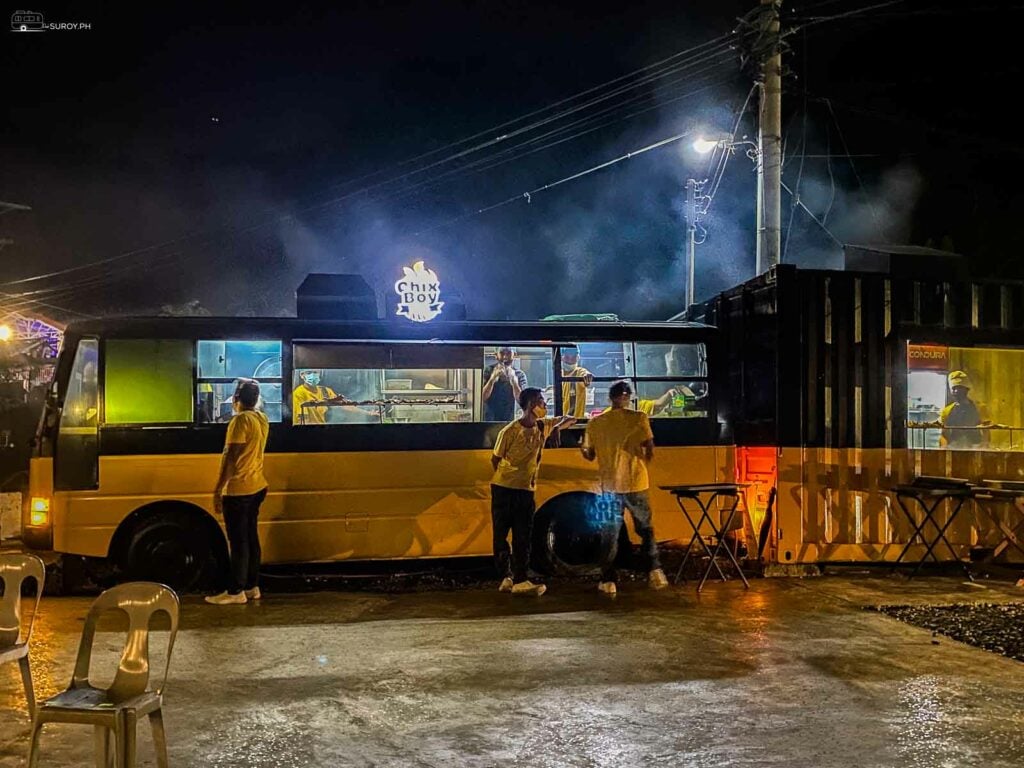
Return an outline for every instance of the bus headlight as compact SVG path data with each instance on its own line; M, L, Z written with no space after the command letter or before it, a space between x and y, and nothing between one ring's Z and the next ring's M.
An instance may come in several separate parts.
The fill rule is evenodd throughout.
M50 499L42 497L32 497L30 504L30 524L34 526L42 526L47 524L50 510Z

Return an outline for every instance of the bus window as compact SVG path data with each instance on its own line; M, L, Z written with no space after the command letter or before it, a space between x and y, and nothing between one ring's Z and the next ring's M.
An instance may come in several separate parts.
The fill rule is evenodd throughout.
M197 344L197 373L196 396L197 419L201 423L230 421L232 414L232 399L238 378L250 378L260 383L261 403L258 407L265 412L269 421L277 422L282 420L282 342L273 340L242 341L238 340L199 340Z
M707 393L707 381L656 381L642 380L637 382L635 387L636 409L654 418L704 418L708 416Z
M507 345L498 345L484 348L481 398L482 399L482 421L509 422L521 415L521 410L514 398L511 384L506 383L507 379L498 378L488 387L497 365L504 364L510 367L518 388L535 387L543 390L550 412L554 414L552 352L549 348L537 347L514 347Z
M482 374L477 366L482 354L481 347L398 344L367 345L295 344L292 386L292 418L295 425L319 425L365 423L393 424L466 422L479 419L478 393Z
M638 344L636 346L636 408L653 417L686 418L708 417L709 412L705 349L703 344Z
M632 344L619 342L588 342L559 347L562 408L559 415L566 414L581 418L597 415L607 407L607 392L612 382L633 376Z
M636 344L636 376L641 377L667 376L672 377L707 377L705 344Z
M61 490L92 489L98 486L98 414L99 408L98 385L98 343L96 339L82 339L78 344L62 407L58 431L55 461L55 487Z
M105 342L104 371L104 423L114 425L168 423L190 423L193 417L191 392L192 374L192 342L187 340L162 339L158 340L110 339Z

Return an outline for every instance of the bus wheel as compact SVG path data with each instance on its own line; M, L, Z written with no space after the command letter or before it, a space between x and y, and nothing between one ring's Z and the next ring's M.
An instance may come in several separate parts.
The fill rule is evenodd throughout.
M201 589L212 581L218 572L219 561L217 544L209 530L210 526L202 513L192 513L179 507L141 515L128 531L122 543L121 569L128 580L153 581L165 584L180 592L186 592Z
M564 575L589 575L600 571L614 555L615 543L619 533L618 521L622 517L617 512L612 498L584 492L571 492L557 497L545 504L535 517L531 550L531 565L538 573Z

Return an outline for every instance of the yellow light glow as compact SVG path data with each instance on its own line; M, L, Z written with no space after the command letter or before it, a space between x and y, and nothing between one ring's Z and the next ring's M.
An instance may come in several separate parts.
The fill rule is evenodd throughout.
M9 341L13 337L13 332L10 326L5 324L0 326L0 341L5 342Z
M47 525L50 508L50 499L41 497L32 497L30 505L30 524L34 526Z

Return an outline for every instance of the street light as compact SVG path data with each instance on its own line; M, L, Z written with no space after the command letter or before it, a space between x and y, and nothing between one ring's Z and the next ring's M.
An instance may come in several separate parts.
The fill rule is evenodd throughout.
M0 326L0 342L9 342L13 335L13 331L9 325L4 324Z
M719 146L719 141L700 137L693 142L692 147L695 152L701 155L704 155L709 153Z
M691 145L693 151L700 155L708 155L719 149L723 151L724 155L715 170L716 177L712 180L706 179L699 181L690 177L686 185L687 195L685 212L687 223L687 268L688 272L687 293L687 308L695 303L695 247L699 242L696 237L698 229L703 230L700 224L701 218L706 215L722 177L728 157L733 154L738 147L747 146L746 154L758 168L758 231L760 231L761 181L760 151L756 142L748 140L745 136L737 141L734 134L719 133L699 136ZM705 189L710 181L710 194L705 194ZM715 165L713 156L709 164L709 168Z

